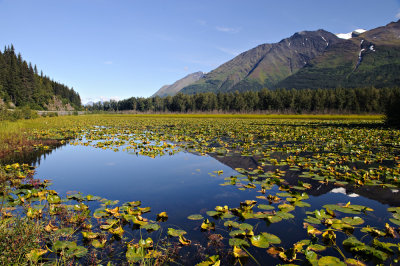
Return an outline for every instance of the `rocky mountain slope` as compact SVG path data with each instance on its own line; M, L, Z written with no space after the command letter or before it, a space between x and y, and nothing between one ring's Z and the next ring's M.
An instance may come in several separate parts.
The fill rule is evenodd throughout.
M183 88L181 92L189 94L204 92L221 92L255 90L263 88L321 88L344 87L377 86L376 87L394 86L399 84L400 64L400 20L381 27L364 32L357 30L344 39L324 30L298 32L288 38L284 39L278 43L270 44L263 44L241 54L208 73L196 82Z
M276 84L274 87L279 88L325 88L348 87L364 87L368 86L383 87L392 87L400 85L400 21L390 23L385 26L370 30L350 39L342 41L333 45L322 55L312 60L308 65L301 69L293 75Z

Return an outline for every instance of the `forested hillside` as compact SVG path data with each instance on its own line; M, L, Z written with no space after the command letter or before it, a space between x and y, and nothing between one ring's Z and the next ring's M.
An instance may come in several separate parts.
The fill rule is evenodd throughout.
M346 89L342 88L328 89L306 89L302 90L290 89L281 89L273 90L263 89L259 91L248 91L240 93L237 91L233 93L214 93L210 92L191 95L180 93L172 97L168 96L164 98L157 97L145 98L138 98L134 97L119 101L100 102L88 107L90 110L113 111L118 111L129 110L141 112L210 112L214 111L231 112L256 112L260 111L279 112L302 113L323 113L327 112L340 113L384 113L386 107L390 101L400 95L400 88L386 88L378 89L373 87L365 88Z
M54 99L57 99L61 101L64 106L69 104L76 109L81 107L81 100L79 94L65 85L54 81L40 73L39 75L36 65L32 67L32 64L25 61L20 54L16 54L13 46L9 47L6 47L2 53L0 50L0 102L2 99L4 103L11 103L18 107L27 106L33 109L40 110L46 110L50 104L54 104Z

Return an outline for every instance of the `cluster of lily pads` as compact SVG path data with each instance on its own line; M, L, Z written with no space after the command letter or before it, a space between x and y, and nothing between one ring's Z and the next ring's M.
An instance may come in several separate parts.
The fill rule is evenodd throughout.
M251 254L255 251L265 249L265 256L275 257L284 263L322 265L339 264L362 265L366 263L397 263L400 255L399 233L400 219L400 207L388 208L389 221L378 228L365 224L365 216L374 211L370 207L351 204L328 204L319 210L310 210L307 192L313 189L313 184L332 185L339 188L373 186L395 190L400 188L400 131L381 127L377 121L331 121L193 118L131 117L127 116L109 117L94 116L86 119L71 118L74 122L63 127L38 130L31 132L37 138L72 138L68 142L73 145L82 145L152 157L171 155L183 151L220 158L231 156L252 157L256 159L257 166L251 169L236 168L238 175L226 177L223 186L233 186L241 190L254 190L260 192L256 198L240 202L237 207L219 206L207 212L207 218L200 214L189 215L188 220L199 220L198 226L212 241L225 243L229 248L227 253L211 254L200 265L218 265L227 259L222 256L231 256L234 262L244 263L248 257L252 263L261 263ZM116 202L89 195L73 194L62 200L55 191L49 190L47 181L25 181L25 171L33 171L27 166L5 166L5 171L14 171L16 179L11 181L7 193L2 193L6 202L2 217L10 217L21 211L32 219L46 220L46 230L51 236L41 249L34 250L26 257L31 261L88 258L92 252L98 261L107 260L110 252L119 252L119 256L134 264L148 260L154 263L164 263L172 260L171 246L180 247L195 245L185 231L175 228L164 228L162 222L168 218L167 213L161 213L152 219L144 217L150 211L150 207L142 207L139 201L125 203L121 205ZM257 223L273 224L293 220L299 209L306 214L302 226L307 237L294 243L283 243L279 236L258 229ZM101 206L93 210L89 201L96 201ZM296 175L296 184L288 183L287 178ZM223 175L223 171L216 171L211 175ZM163 232L154 237L154 231Z
M62 263L60 264L75 262L99 264L105 261L110 261L118 264L126 260L130 263L143 262L161 264L172 260L168 255L171 245L189 245L190 241L183 236L186 232L169 227L167 234L170 238L162 239L156 235L154 242L150 233L160 230L160 224L168 219L168 214L164 212L158 213L154 221L143 216L151 211L151 207L141 207L141 201L127 202L117 207L110 207L119 204L118 200L114 201L91 195L84 195L80 193L70 194L62 199L55 190L48 189L51 184L48 180L33 179L34 168L28 165L16 163L2 167L2 171L11 177L5 183L1 195L1 209L2 223L10 222L22 215L38 222L38 226L42 227L42 238L37 248L31 250L26 256L27 261L34 263ZM100 206L92 212L91 206Z

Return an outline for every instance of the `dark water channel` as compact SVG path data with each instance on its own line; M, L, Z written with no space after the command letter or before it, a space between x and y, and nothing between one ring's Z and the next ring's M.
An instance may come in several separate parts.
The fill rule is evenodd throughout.
M148 218L155 219L156 214L165 211L169 214L169 220L163 224L163 228L173 227L187 231L187 238L206 246L207 240L207 233L200 232L201 221L193 221L186 218L192 214L200 214L216 222L217 228L216 233L222 234L225 238L224 243L227 248L229 236L223 225L224 221L218 221L206 216L206 211L214 210L215 206L222 206L227 205L231 208L239 207L240 202L246 200L256 200L260 203L267 203L255 198L261 194L255 189L241 191L235 186L221 186L225 177L240 174L233 169L237 167L246 168L257 168L257 159L250 157L221 157L201 156L186 152L180 152L174 155L152 158L144 156L139 156L121 151L117 152L84 146L66 145L55 149L49 154L37 154L36 160L31 161L37 166L35 178L50 179L53 184L50 188L55 190L65 197L69 192L78 191L85 195L90 194L122 202L141 200L143 207L151 207L151 212ZM262 232L268 232L276 235L281 238L283 247L288 248L297 241L307 238L307 234L303 226L303 219L307 217L305 212L320 209L325 204L347 203L364 205L374 209L370 214L361 214L366 224L383 228L385 223L389 221L389 214L386 210L390 206L400 206L400 193L394 189L383 189L375 187L335 187L331 185L324 185L312 180L306 180L312 184L312 189L306 191L311 197L304 201L312 205L307 208L297 208L292 212L296 218L269 225L261 220L245 220L255 226L255 233ZM282 262L268 255L265 250L253 247L248 250L263 265L277 264ZM196 257L197 249L189 246L186 250L192 260L190 264L198 261ZM298 177L289 175L286 180L290 183L297 184ZM217 170L223 170L223 174L213 176L209 174ZM319 254L338 256L333 250ZM279 190L275 187L266 194L273 194ZM249 259L249 264L254 263Z

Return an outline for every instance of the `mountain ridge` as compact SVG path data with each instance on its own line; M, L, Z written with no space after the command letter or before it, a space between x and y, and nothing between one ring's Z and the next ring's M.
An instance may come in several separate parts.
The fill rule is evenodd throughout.
M334 34L322 29L314 31L301 31L276 43L268 44L262 44L242 53L208 73L194 83L183 88L182 93L191 94L205 92L221 92L259 90L263 88L320 88L351 87L364 86L368 84L379 87L399 84L396 76L400 63L397 58L400 58L400 20L377 28L366 31L354 30L351 38L343 39ZM380 74L387 76L387 78L380 78Z
M155 93L150 97L154 97L158 96L161 97L172 96L179 92L181 89L197 81L202 77L203 77L204 73L200 71L198 71L190 74L179 80L178 80L171 85L165 85L160 88L160 89Z

